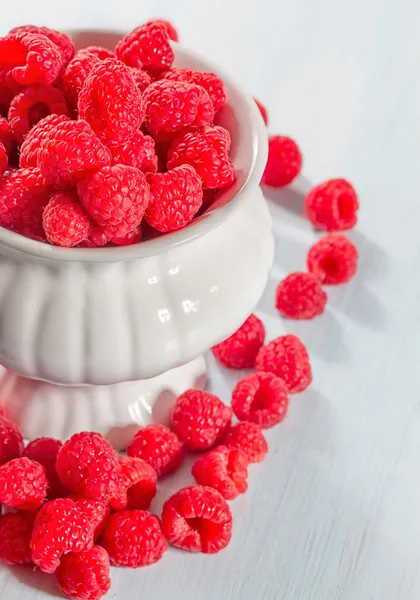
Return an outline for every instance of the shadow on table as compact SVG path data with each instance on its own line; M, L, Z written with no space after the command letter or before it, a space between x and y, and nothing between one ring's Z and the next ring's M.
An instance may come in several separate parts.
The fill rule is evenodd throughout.
M61 598L63 597L57 586L55 576L50 574L45 573L31 565L24 565L20 566L9 566L7 567L20 584L22 583L32 588L43 592L45 596L52 597Z

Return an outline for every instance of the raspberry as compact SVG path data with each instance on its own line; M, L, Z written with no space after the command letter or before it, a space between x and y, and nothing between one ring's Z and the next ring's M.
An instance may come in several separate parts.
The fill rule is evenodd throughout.
M0 177L2 177L6 170L8 165L8 156L5 148L3 144L0 142Z
M153 80L149 74L145 71L134 67L130 67L130 70L137 87L140 92L143 93L147 87L153 83Z
M131 166L136 168L146 173L156 173L158 165L158 160L155 149L155 142L151 136L145 135L140 131L136 131L129 139L121 144L110 148L113 165L117 164Z
M75 50L73 43L67 35L62 32L54 30L44 26L26 25L22 26L19 26L11 30L8 34L21 34L26 33L38 35L40 34L46 37L57 47L60 52L63 66L64 66L73 58Z
M0 465L1 465L21 456L24 449L24 445L22 435L16 425L1 415L0 420Z
M90 46L83 48L80 52L84 53L88 53L92 54L96 56L102 61L109 58L114 58L115 60L115 55L112 51L102 47L98 46Z
M302 165L302 155L295 141L288 137L282 136L271 136L269 139L269 150L267 163L262 178L262 183L268 186L275 187L282 187L289 184L299 175Z
M145 90L143 97L146 111L145 123L149 131L154 135L173 133L190 126L201 126L210 124L214 116L214 109L209 95L202 86L173 80L163 79L152 84Z
M56 572L56 580L59 588L64 596L77 600L98 600L108 592L111 586L109 557L105 549L99 546L93 546L91 549L83 552L69 552L63 556Z
M191 69L181 68L176 68L168 71L163 75L163 79L174 81L181 81L202 86L207 92L212 102L215 112L219 111L226 101L226 97L222 80L213 73L209 72L202 72Z
M13 508L32 511L37 509L45 499L48 485L44 467L38 463L27 458L23 457L14 459L5 464L0 467L0 503Z
M20 167L37 167L37 157L43 142L48 136L48 132L56 126L66 123L70 120L66 115L61 115L51 114L41 120L31 129L20 147Z
M71 500L67 498L60 498L45 503L38 512L35 519L30 545L32 553L32 560L43 572L52 573L59 567L61 555L69 551L80 552L89 550L93 544L92 530L88 520L79 507Z
M48 130L37 155L37 164L48 182L58 187L75 184L79 180L100 168L109 165L111 158L109 150L100 142L87 122L83 120L63 122Z
M12 33L0 39L0 69L8 72L7 78L12 79L20 85L45 84L51 84L55 82L59 74L62 67L62 58L61 53L57 46L44 35L36 35L29 33Z
M128 67L115 58L109 58L94 66L86 79L78 99L79 118L86 120L103 143L110 146L120 144L132 135L140 126L144 117L144 106L138 89Z
M151 24L158 25L165 28L165 30L170 40L177 41L178 41L179 37L177 31L171 22L165 19L158 18L150 21L146 24Z
M110 505L115 510L138 509L147 510L156 494L157 478L157 473L148 463L139 458L124 456L120 456L119 461L121 469L120 478L120 486L117 495L110 499Z
M261 348L256 359L256 367L257 371L263 371L271 373L284 380L290 394L301 392L309 386L312 380L311 368L307 351L305 347L299 339L293 335L285 335L277 338Z
M86 517L91 527L93 534L93 539L96 540L101 534L104 528L107 519L111 512L111 510L106 501L100 500L96 500L84 497L77 494L71 494L67 497L74 502Z
M189 450L207 450L216 444L222 434L230 425L232 416L232 412L231 408L223 404L221 400L216 396L205 391L200 390L190 389L177 398L172 415L172 426L174 431L180 439Z
M189 164L194 167L197 173L202 178L204 188L217 189L232 184L236 178L236 173L232 163L229 158L230 140L229 132L220 126L208 126L199 129L182 133L172 141L168 154L168 170L183 164Z
M48 483L48 497L59 497L66 494L66 489L61 483L55 469L55 465L57 454L62 445L62 442L53 438L43 437L39 438L36 438L27 445L23 452L23 456L39 463L44 467Z
M344 179L331 179L315 187L309 192L305 198L305 210L307 218L311 221L315 228L328 231L338 231L351 229L357 224L357 212L359 208L359 204L356 191L350 183Z
M263 429L268 429L278 424L285 418L288 407L288 390L283 380L270 373L259 372L248 376L237 383L232 393L232 400L231 404L233 411L239 420L251 422L258 425Z
M96 55L82 50L82 51L76 53L75 57L69 62L61 77L60 85L68 103L73 109L77 108L79 94L84 84L86 79L94 66L100 63L100 58Z
M128 510L111 515L108 520L102 536L102 544L108 552L112 565L136 568L150 565L160 560L163 554L167 549L167 543L162 533L160 524L157 517L143 510Z
M8 72L0 69L0 113L3 117L7 117L8 111L13 97L21 91L22 87L11 78Z
M357 270L358 254L357 249L351 241L342 235L336 235L328 234L323 237L310 248L307 258L307 264L309 272L323 283L329 285L334 285L346 283L354 276Z
M43 215L43 226L48 242L52 244L64 247L70 247L75 246L87 238L89 234L91 226L91 221L83 206L79 201L76 192L73 190L59 192L52 196L44 210Z
M226 547L231 539L232 529L232 515L228 505L220 493L210 487L198 486L191 486L182 489L169 498L164 504L162 516L162 530L169 543L179 548L189 551L213 554L218 552Z
M266 108L258 99L254 97L254 100L257 105L262 117L265 124L267 127L269 119L268 118L268 113Z
M14 135L19 144L21 144L29 130L38 122L49 114L57 114L59 115L67 113L67 105L64 97L60 90L51 86L39 85L27 87L20 93L14 97L11 103L8 116L11 127Z
M73 435L70 439L66 441L57 454L56 469L61 482L74 492L87 497L100 500L116 493L118 489L119 467L118 459L110 443L98 433L90 432L82 432Z
M256 424L247 422L241 422L229 428L222 437L221 443L229 447L237 448L243 451L250 463L258 463L263 461L268 451L268 447L267 442L260 428Z
M8 155L10 155L15 147L15 139L10 125L6 118L0 116L0 143L2 143Z
M169 38L167 30L159 24L157 25L152 22L144 25L137 28L125 37L117 44L116 53L119 59L129 66L139 68L143 67L149 71L159 71L171 68L174 58L174 54L169 42Z
M247 490L247 478L248 474L247 470L248 460L245 454L242 450L234 448L228 448L225 446L219 446L214 449L204 454L197 458L192 468L192 474L198 484L211 487L215 489L227 500L231 500Z
M147 463L154 468L159 478L176 470L183 460L184 456L183 446L177 436L166 427L162 425L154 425L152 424L140 429L136 434L127 449L128 456L142 459Z
M79 244L79 247L87 247L91 248L104 246L109 241L107 236L104 232L103 228L96 224L92 222L91 230L88 238Z
M0 517L0 559L5 563L11 565L32 564L30 543L35 515L35 513L29 512L18 512L16 513L7 513Z
M150 190L144 174L139 170L129 166L121 165L116 165L109 167L105 167L83 180L78 185L79 196L87 211L104 230L105 234L111 237L119 237L124 236L135 230L140 223L150 199Z
M252 313L237 331L224 341L213 347L212 351L217 360L228 368L239 369L246 369L255 367L255 359L258 352L264 342L265 334L265 329L262 321Z
M311 319L318 316L324 312L327 299L327 295L322 288L318 279L309 273L300 272L290 274L278 284L276 292L276 306L278 310L283 316L293 319Z
M109 241L113 244L120 246L125 246L135 244L140 242L142 238L142 228L140 224L135 230L131 232L124 236L118 237L111 237Z
M157 230L163 232L175 231L184 227L192 220L202 204L203 194L201 180L191 166L183 165L165 173L157 173L150 178L151 201L144 215L148 223Z

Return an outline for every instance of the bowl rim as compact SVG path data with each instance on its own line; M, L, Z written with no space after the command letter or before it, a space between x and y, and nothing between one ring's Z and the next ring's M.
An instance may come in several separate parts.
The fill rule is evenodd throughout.
M0 226L0 246L35 257L56 261L72 262L109 263L154 256L169 251L194 240L202 236L221 225L239 206L243 195L253 186L258 186L266 163L268 150L268 133L258 108L252 97L223 69L197 52L177 42L171 42L174 50L183 53L205 64L207 70L215 73L230 86L246 105L250 120L250 126L252 149L252 162L249 170L242 185L235 195L225 205L204 213L185 228L136 244L116 247L80 248L62 248L31 239ZM120 30L89 29L71 30L70 35L88 33L124 35Z

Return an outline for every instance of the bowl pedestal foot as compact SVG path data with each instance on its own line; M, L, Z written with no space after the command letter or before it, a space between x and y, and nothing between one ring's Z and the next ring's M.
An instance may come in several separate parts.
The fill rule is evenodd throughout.
M106 436L117 450L125 449L139 427L152 423L169 424L170 412L176 397L189 388L204 388L206 381L206 363L203 355L194 360L151 379L125 382L104 386L66 386L25 378L0 367L0 404L5 416L17 423L26 439L30 440L44 435L64 440L74 433L85 430L97 431Z

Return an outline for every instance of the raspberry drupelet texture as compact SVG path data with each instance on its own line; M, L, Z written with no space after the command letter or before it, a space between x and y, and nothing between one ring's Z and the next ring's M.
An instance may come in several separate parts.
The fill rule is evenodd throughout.
M16 425L5 417L1 416L0 419L0 465L4 464L13 459L21 457L24 447L23 438L21 433Z
M216 489L226 500L231 500L247 490L247 473L248 460L245 454L242 450L235 448L231 448L221 445L197 458L192 468L192 474L198 484Z
M344 179L331 179L311 189L305 198L305 211L307 217L316 229L328 231L339 231L351 229L357 224L357 212L359 208L359 203L356 191L350 183Z
M238 369L246 369L255 367L255 358L265 339L265 329L261 320L252 313L237 331L224 341L213 347L212 351L214 355L220 363L229 368Z
M150 189L144 174L136 168L124 165L115 165L97 170L94 174L81 181L78 185L79 196L84 206L93 219L103 228L105 234L111 237L119 237L127 235L136 229L140 223L150 200Z
M145 173L156 173L158 165L158 159L155 148L155 141L151 136L145 135L140 131L136 131L128 140L119 145L113 146L110 149L112 157L112 164L115 165L117 164L135 167Z
M120 466L116 455L110 443L99 433L89 432L82 432L73 435L70 439L65 442L58 452L56 464L56 469L62 483L75 493L94 499L105 499L115 494L118 490Z
M2 143L0 141L0 177L2 177L6 170L8 165L8 156L6 150L6 149Z
M64 247L72 247L77 245L87 238L90 232L91 226L91 220L78 198L77 194L74 190L71 189L58 192L51 197L43 212L43 226L48 242L51 244Z
M278 284L276 291L276 306L279 312L284 316L291 319L311 319L318 316L324 312L327 300L327 295L322 288L318 279L310 273L300 272L290 274Z
M113 514L107 521L102 537L102 545L107 550L112 565L135 568L150 565L160 560L167 548L167 543L163 535L159 521L157 517L143 510L129 510Z
M112 237L108 240L113 244L119 246L125 246L135 244L141 241L142 237L142 227L140 224L135 230L131 232L124 236L118 237Z
M87 519L91 527L93 534L93 539L96 540L101 534L104 528L107 519L111 513L111 509L107 502L103 500L96 500L76 494L71 494L67 497L72 500L80 509Z
M202 205L203 197L203 192L201 180L193 168L187 164L163 173L157 173L150 178L151 201L146 210L145 218L148 223L157 230L163 232L175 231L184 227L192 220Z
M200 552L212 554L219 552L227 546L231 538L232 532L232 515L228 505L219 492L210 487L196 485L184 488L177 492L166 501L163 507L162 518L162 530L169 543L179 548L193 552Z
M37 167L37 157L44 140L48 139L48 132L56 126L66 123L71 120L65 115L50 114L33 126L25 138L20 148L20 167Z
M95 54L83 50L78 52L77 52L73 59L69 62L60 79L60 86L68 103L73 109L77 109L78 97L87 77L90 73L93 67L99 63L101 59Z
M268 112L266 108L258 99L254 97L254 100L260 112L262 117L265 124L266 125L268 125L268 120L269 122L268 116Z
M140 26L126 36L117 44L116 53L119 59L129 66L138 68L142 68L152 72L157 72L171 68L174 58L174 54L169 41L168 29L159 24L155 24L152 22Z
M21 457L12 460L4 464L0 467L0 503L12 508L31 511L38 509L46 497L48 484L44 467L40 464L25 457Z
M116 58L109 58L94 66L87 77L78 98L78 104L79 118L86 120L102 142L108 146L119 145L132 136L135 131L139 129L144 117L144 105L139 91L132 76L129 68Z
M130 67L130 71L132 75L138 89L142 94L147 87L153 83L153 79L147 72L142 69L139 69L134 67Z
M9 157L15 147L16 143L11 127L7 119L3 117L0 117L0 143L2 143Z
M114 58L115 60L115 53L110 50L100 46L89 46L82 49L81 52L85 53L89 53L94 55L98 57L101 61L110 58Z
M254 423L246 422L240 422L227 430L222 437L221 442L224 446L237 448L243 451L248 459L249 463L258 463L263 461L268 451L268 447L267 442L259 426Z
M227 406L216 396L205 391L194 389L190 389L178 397L175 403L172 415L172 428L179 438L190 451L201 451L209 449L217 443L223 433L230 425L232 416L232 412L231 408Z
M239 420L251 422L258 425L263 429L271 428L281 422L286 416L289 402L288 397L288 390L283 380L270 373L259 372L259 373L249 375L237 383L232 393L232 399L231 404L233 411Z
M79 507L71 500L67 498L59 498L45 503L38 512L35 519L30 543L32 560L41 570L47 573L52 573L59 567L61 555L69 551L80 552L89 550L93 544L92 528L88 520Z
M136 509L147 510L156 494L157 484L157 473L148 463L141 459L127 456L119 456L120 469L119 490L117 494L110 499L110 505L115 510L129 510Z
M288 335L280 336L261 348L256 359L256 370L272 373L283 380L291 394L304 391L312 381L312 373L307 350L299 338L294 335Z
M105 549L99 546L93 546L91 549L83 552L69 552L62 557L60 564L56 572L56 579L58 587L64 596L76 600L98 600L104 596L109 590L111 585L110 572L110 563L108 554Z
M142 459L151 466L153 467L159 478L176 470L180 465L184 457L183 445L176 435L166 427L162 425L155 425L151 424L139 430L134 437L127 449L128 456Z
M61 91L57 88L45 85L35 85L24 88L23 91L14 97L9 108L8 119L14 135L20 145L27 134L34 125L50 114L63 115L67 114L67 103Z
M358 256L358 252L356 247L349 239L342 235L338 235L328 234L315 243L310 249L307 258L307 266L312 275L324 284L331 285L336 285L346 283L354 276L357 270Z
M185 82L202 86L207 92L212 102L215 113L219 111L226 101L226 95L224 90L223 81L213 73L209 72L202 72L191 69L181 68L175 68L164 73L162 79Z
M32 564L30 543L35 516L35 512L21 512L13 513L9 512L0 517L0 558L4 563L12 565Z
M236 179L236 173L233 165L229 157L230 143L230 136L227 130L219 126L208 126L182 133L172 141L168 154L167 169L172 169L183 164L190 164L201 178L205 188L216 189L231 185Z
M42 437L33 440L26 446L22 455L41 464L45 470L48 482L48 488L47 492L49 499L66 495L67 490L60 481L56 472L55 467L56 459L58 452L62 445L62 442L54 438Z
M28 25L23 25L15 28L10 31L9 34L18 34L27 33L37 35L42 35L48 38L59 50L61 54L62 62L63 66L67 65L69 61L73 58L75 51L74 45L68 36L64 33L44 26Z
M282 187L291 183L300 173L302 165L302 156L300 150L295 141L288 137L284 136L271 136L269 139L269 151L267 163L262 178L262 183L268 186L275 187Z
M178 41L179 38L178 33L173 24L168 20L160 18L156 18L149 21L148 24L152 24L161 26L165 29L170 40L177 41Z

